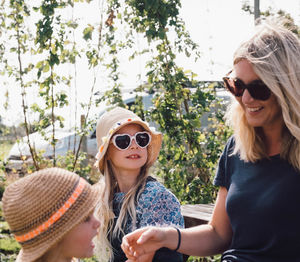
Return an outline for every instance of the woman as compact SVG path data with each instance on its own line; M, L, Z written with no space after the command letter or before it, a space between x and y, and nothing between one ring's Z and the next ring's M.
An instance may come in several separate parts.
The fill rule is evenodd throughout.
M97 185L92 186L82 178L76 174L59 168L48 168L34 173L18 180L6 188L2 199L4 216L9 226L11 231L22 248L17 257L17 262L65 262L78 261L74 258L83 258L93 256L94 245L92 241L96 234L100 224L93 213L101 193L101 188Z
M229 140L220 159L214 184L220 187L210 224L183 230L177 232L172 228L147 228L136 231L124 237L122 247L128 257L135 260L142 254L155 250L163 246L171 249L179 245L179 252L199 256L208 256L223 252L222 261L227 262L239 261L279 262L300 261L300 222L300 211L298 207L300 200L299 188L300 183L300 45L298 37L278 23L269 21L260 26L252 38L241 45L235 53L233 70L224 78L225 86L235 97L235 101L227 115L229 121L232 125L235 134Z
M100 171L104 176L105 191L104 191L102 204L99 210L104 210L107 212L100 212L100 218L101 225L98 241L99 256L104 261L115 261L117 262L128 261L120 246L123 236L137 228L143 227L149 225L155 225L164 226L171 225L179 227L183 227L184 224L180 209L180 205L176 197L160 183L153 178L149 176L149 169L154 163L159 153L161 145L162 137L161 133L157 132L132 112L123 108L118 107L103 114L98 122L96 132L97 141L99 149L97 165ZM174 262L178 261L182 261L182 255L172 250L164 248L143 256L141 261L148 262L146 261L165 262L167 258ZM106 250L108 257L103 257Z

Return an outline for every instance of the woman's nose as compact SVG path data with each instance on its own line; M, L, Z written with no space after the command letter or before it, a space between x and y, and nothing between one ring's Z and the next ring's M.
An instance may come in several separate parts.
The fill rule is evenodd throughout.
M247 89L245 89L242 96L242 102L246 104L253 101L251 100L255 100L254 99L251 95Z

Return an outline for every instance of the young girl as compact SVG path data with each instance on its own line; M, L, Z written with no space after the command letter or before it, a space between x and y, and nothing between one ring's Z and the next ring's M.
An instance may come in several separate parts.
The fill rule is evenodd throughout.
M155 225L162 226L171 225L179 227L183 227L184 223L180 209L180 205L176 197L160 183L153 178L149 176L149 169L155 161L159 153L162 140L162 135L149 127L149 125L132 112L123 108L118 107L105 113L100 119L97 125L96 133L99 152L96 157L98 166L100 171L104 176L105 189L102 198L101 210L105 211L100 214L100 218L101 226L98 238L99 242L97 246L102 258L106 250L108 250L108 255L105 261L116 261L120 262L128 260L120 247L123 235L128 233L137 228L143 227L147 225ZM182 261L182 255L173 250L164 248L143 257L143 261Z
M47 168L20 179L7 187L4 193L2 200L4 217L16 239L20 244L22 248L17 257L17 262L64 262L77 261L73 258L78 258L91 257L93 254L94 245L92 241L96 234L100 224L98 220L94 217L93 212L100 197L100 189L99 185L92 186L76 174L59 168Z

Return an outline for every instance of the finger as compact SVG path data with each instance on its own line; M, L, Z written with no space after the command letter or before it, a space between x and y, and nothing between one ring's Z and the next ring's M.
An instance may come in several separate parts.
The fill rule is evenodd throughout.
M128 253L130 251L129 248L130 247L127 241L124 241L124 238L121 245L121 247L124 252L124 253Z
M123 251L128 259L135 259L133 250L131 250L133 249L129 247L131 246L124 246L122 243L121 247Z
M129 243L127 236L124 236L122 240L122 242L121 247L124 252L125 253L127 257L134 257L133 254L132 244L133 246L135 243L135 241L131 240Z

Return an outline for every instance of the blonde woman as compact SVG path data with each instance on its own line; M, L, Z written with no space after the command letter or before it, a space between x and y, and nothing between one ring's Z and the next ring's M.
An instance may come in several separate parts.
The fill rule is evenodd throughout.
M93 256L94 248L93 239L96 235L100 224L94 215L94 210L101 193L101 188L97 185L92 186L82 178L76 174L59 168L48 168L34 173L18 180L6 188L2 200L4 217L9 225L11 231L22 248L17 257L17 262L72 262L79 261L75 258L84 258Z
M181 230L181 244L178 232L172 228L159 229L154 227L138 230L124 237L122 246L127 256L133 260L139 261L139 256L165 246L171 249L179 245L179 252L200 256L214 255L223 252L222 262L289 262L300 261L300 224L299 195L300 181L300 46L299 38L278 22L270 20L258 27L254 36L239 47L234 56L233 70L224 78L225 86L235 97L235 101L228 113L228 118L233 127L234 135L229 140L220 159L215 184L220 187L211 221L207 225Z
M180 204L175 196L160 183L153 178L149 176L149 169L153 164L158 156L160 150L162 139L161 133L157 132L132 112L123 108L118 107L103 114L99 120L97 125L96 134L99 151L97 157L97 165L100 171L104 176L102 182L105 186L105 190L102 198L103 199L100 209L107 212L101 212L99 217L101 224L98 242L99 257L104 261L113 261L117 262L128 261L120 246L124 235L136 229L150 225L183 227L184 223L180 208ZM146 261L164 262L168 259L173 262L182 261L182 255L176 252L177 248L171 249L164 248L154 252L144 255L141 261L148 262ZM108 250L106 258L102 255Z

